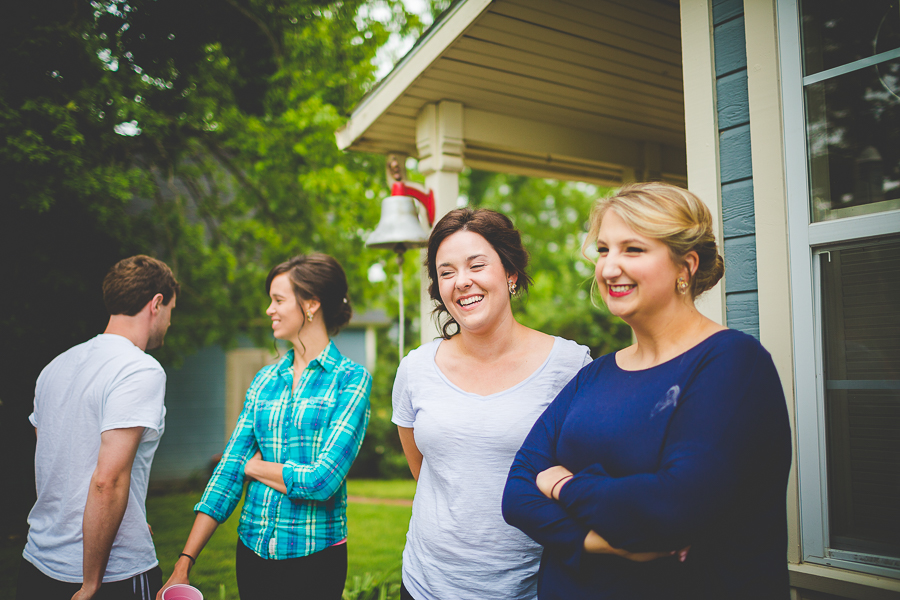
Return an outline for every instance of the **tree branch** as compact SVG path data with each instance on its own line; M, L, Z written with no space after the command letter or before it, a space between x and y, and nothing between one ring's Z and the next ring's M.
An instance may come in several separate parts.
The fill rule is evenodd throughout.
M283 55L281 49L271 31L266 24L255 15L244 7L240 6L236 0L227 0L232 6L245 16L255 23L268 39L272 48L280 70L283 65Z

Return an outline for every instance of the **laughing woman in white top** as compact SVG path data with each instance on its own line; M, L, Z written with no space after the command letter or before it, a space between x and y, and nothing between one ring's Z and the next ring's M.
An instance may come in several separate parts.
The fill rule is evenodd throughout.
M438 222L429 239L427 261L430 295L437 305L435 312L441 321L442 337L413 351L400 363L393 390L393 416L412 473L418 482L403 561L401 598L419 600L461 598L534 599L541 547L504 521L500 512L504 483L516 452L542 411L573 376L591 360L587 347L528 328L516 321L511 308L511 297L528 288L527 255L518 232L507 217L492 210L463 208L451 211Z

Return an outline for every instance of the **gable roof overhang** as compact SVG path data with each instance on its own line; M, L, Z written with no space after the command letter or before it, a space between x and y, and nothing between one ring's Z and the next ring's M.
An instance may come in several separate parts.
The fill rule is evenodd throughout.
M397 65L354 109L348 121L336 134L340 149L381 153L400 152L417 158L417 118L425 105L448 100L463 105L464 161L471 168L616 185L628 180L660 178L683 185L686 181L685 125L679 9L678 0L456 0Z

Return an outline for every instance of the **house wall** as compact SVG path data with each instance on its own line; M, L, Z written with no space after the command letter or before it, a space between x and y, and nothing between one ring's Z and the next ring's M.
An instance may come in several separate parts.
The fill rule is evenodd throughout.
M747 44L749 112L751 126L755 213L760 341L771 354L783 385L792 431L796 432L795 419L796 412L793 343L788 242L786 172L784 152L784 130L780 87L781 83L776 10L774 0L745 1L745 24ZM795 452L788 486L789 562L796 564L801 561L800 538L799 497L795 432L794 446Z
M716 106L715 71L712 31L712 13L709 0L682 0L680 6L681 14L685 120L686 153L688 188L697 195L711 211L714 231L719 248L723 247L722 226L721 188L719 182L719 145ZM722 281L697 299L696 306L702 314L718 323L725 324L725 305L724 286Z
M166 429L155 455L150 479L155 482L176 479L184 479L205 472L212 457L222 451L225 424L225 353L220 346L210 346L187 358L179 369L167 368L166 405Z
M776 0L744 0L744 13L747 65L747 89L752 142L752 171L758 290L758 312L760 340L772 355L783 384L793 432L795 427L797 381L794 372L794 334L791 313L791 292L789 264L787 210L788 195L787 162L781 89L780 52L800 52L798 47L779 47ZM874 600L900 597L900 586L886 578L825 566L802 562L799 489L797 476L798 458L795 432L795 453L788 485L787 504L789 531L788 557L793 600L828 600L845 599Z
M249 347L242 347L226 352L221 346L210 346L187 358L179 369L167 368L166 414L166 430L155 455L151 475L152 482L187 479L193 476L205 477L213 458L221 453L235 425L248 387L257 371L274 360L272 347L262 349ZM346 328L332 340L343 355L359 364L367 365L367 351L366 328ZM249 341L245 340L242 346L249 346Z
M367 346L367 329L357 328L346 328L333 338L333 340L338 349L344 356L360 365L368 367Z
M713 0L712 15L715 64L717 125L719 140L719 160L722 212L722 236L724 240L725 280L725 308L727 325L759 338L759 319L754 202L753 170L752 166L744 8L742 0Z

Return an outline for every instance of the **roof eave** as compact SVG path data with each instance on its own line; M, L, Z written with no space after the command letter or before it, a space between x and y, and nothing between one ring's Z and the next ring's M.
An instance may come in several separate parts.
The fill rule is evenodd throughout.
M335 133L338 147L342 150L353 149L353 146L388 108L399 99L423 72L449 48L451 44L463 34L494 0L462 0L449 8L443 17L442 21L429 29L395 67L354 109L347 123Z

